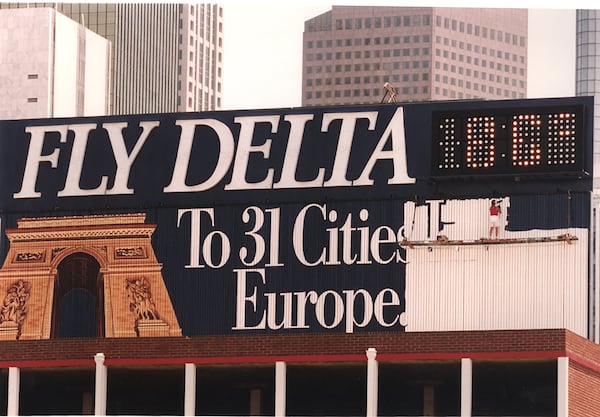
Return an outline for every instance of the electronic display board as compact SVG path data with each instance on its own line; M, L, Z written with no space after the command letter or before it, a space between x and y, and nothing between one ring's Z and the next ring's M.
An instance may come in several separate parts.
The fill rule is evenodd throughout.
M524 176L540 174L555 174L583 176L590 174L585 170L585 106L554 106L465 110L450 112L435 112L433 116L433 159L432 170L434 176L468 176L507 175Z

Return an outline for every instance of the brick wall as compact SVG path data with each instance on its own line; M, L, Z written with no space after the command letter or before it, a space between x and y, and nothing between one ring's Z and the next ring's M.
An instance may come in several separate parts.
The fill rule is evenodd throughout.
M574 416L600 416L600 373L590 369L578 363L573 363L571 360L569 368L569 415Z
M52 366L77 362L83 364L88 362L93 365L93 355L99 352L105 353L107 364L111 361L131 362L180 363L187 361L222 363L244 361L269 362L277 359L290 361L319 360L366 360L365 349L372 347L378 349L378 360L427 359L449 359L465 357L480 358L536 358L565 356L567 330L525 330L404 333L390 332L380 333L332 334L242 335L150 338L57 339L26 341L0 341L0 366Z

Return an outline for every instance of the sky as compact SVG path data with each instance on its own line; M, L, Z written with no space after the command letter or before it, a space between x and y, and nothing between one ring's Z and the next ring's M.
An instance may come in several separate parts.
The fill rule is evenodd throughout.
M348 0L341 3L327 2L322 0L255 2L224 0L224 14L223 110L295 107L301 106L302 38L305 21L331 9L332 4L356 5L437 6L451 5L448 1L431 0L417 3L404 0L388 1L358 1ZM586 0L573 0L569 2L548 0L543 3L545 9L535 8L541 2L528 0L504 0L501 7L529 7L529 39L528 98L574 96L575 85L575 8L599 8ZM450 2L452 6L472 7L474 2L457 0ZM484 7L498 7L496 2L480 1L476 5Z

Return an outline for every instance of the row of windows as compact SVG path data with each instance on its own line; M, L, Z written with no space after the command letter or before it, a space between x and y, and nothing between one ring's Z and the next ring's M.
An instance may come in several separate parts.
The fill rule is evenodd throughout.
M413 73L411 74L394 74L390 77L388 76L382 77L375 75L371 76L337 77L318 78L314 79L310 78L305 80L306 87L317 87L335 85L343 85L378 84L387 78L394 82L401 82L406 83L410 82L429 81L429 73ZM469 89L479 90L480 84L484 93L487 87L492 90L497 87L491 85L488 87L484 83L465 81L462 79L445 75L435 74L434 78L436 82L440 82L451 85L455 85ZM507 77L495 76L490 74L487 81L491 83L509 85L515 88L525 89L525 81ZM474 75L476 80L486 81L486 77L484 72L481 78L476 78L478 74ZM470 73L466 75L470 78Z
M346 72L375 71L383 70L416 69L422 68L427 70L429 67L429 61L413 61L365 63L361 64L343 64L320 66L306 66L306 74L319 74L323 72L331 73L334 69L336 73Z
M388 37L375 37L355 38L335 39L336 48L337 47L363 46L384 44L384 45L405 43L406 44L413 44L422 42L425 43L429 43L431 39L430 35L426 34L424 35L398 36ZM306 47L310 49L315 47L320 49L324 47L329 48L333 48L333 40L329 39L327 40L316 40L318 41L308 40L306 43Z
M358 97L377 97L379 100L383 94L383 90L380 88L369 89L371 88L366 88L362 89L346 89L342 90L308 91L305 94L305 99L309 100L325 98ZM420 93L425 94L429 94L429 86L412 86L410 87L403 87L401 90L402 94L407 95L411 94L415 95Z
M466 47L467 53L472 51L477 54L486 55L497 58L506 60L515 62L520 61L523 65L525 62L525 55L518 55L514 53L504 52L498 49L482 47L468 43L467 42ZM455 49L458 45L458 49L465 49L465 42L458 42L454 38L450 43L448 38L444 38L444 46L449 46L449 43ZM456 52L445 51L443 55L447 58L449 53L452 59L456 59ZM441 46L441 39L438 35L435 41Z
M431 25L431 15L409 15L407 16L389 16L379 17L357 18L335 19L335 30L346 30L379 28L404 27L427 26Z
M480 71L469 68L464 68L464 67L446 63L442 64L441 65L439 61L435 63L435 69L441 69L447 72L463 74L466 73L467 76L471 76L471 72L478 78ZM489 69L493 71L495 69L506 74L512 73L511 74L515 75L519 74L519 76L524 77L525 75L525 68L518 68L514 66L503 65L499 64L495 67L491 61ZM481 75L484 80L487 74L485 71L481 71ZM489 73L489 78L492 79L494 75ZM481 65L484 67L486 65Z
M335 52L317 53L316 54L310 53L306 54L306 61L311 61L333 60L335 55L335 60L348 59L363 59L386 57L399 57L418 56L422 55L427 56L431 53L429 48L405 48L399 49L370 50L358 51Z
M513 62L519 61L524 64L526 58L522 55L519 55L492 48L482 47L479 45L474 45L453 39L443 38L443 45L462 50L466 49L469 52L474 51L476 54L487 55L508 61L512 59ZM442 38L437 35L436 40L437 45L442 45ZM456 57L456 52L451 52L453 59ZM445 51L444 53L447 58L449 51Z
M332 77L328 78L306 79L305 85L308 87L327 85L352 85L369 84L373 83L377 84L390 77L370 76L366 76L362 77L358 76L353 77L347 76L349 77ZM412 82L425 81L429 81L429 73L425 72L426 73L398 74L394 74L391 81L398 82L400 81L405 82L414 81Z
M486 86L486 84L481 84L477 82L467 81L453 77L443 76L436 74L435 77L435 81L455 86L462 87L469 89L479 90L481 85L481 91L485 92L488 87L491 92L494 88L499 89L495 86ZM504 83L504 85L511 86L515 88L517 87L517 80L506 77L497 77L496 82L499 84ZM519 81L518 83L520 88L523 89L525 88L525 81ZM489 81L495 81L490 79Z
M524 68L519 69L515 66L513 66L499 62L491 61L488 62L486 59L479 59L478 57L474 57L466 56L466 60L463 55L460 55L458 61L461 62L465 62L468 64L472 64L476 66L480 66L484 68L488 68L488 66L491 70L495 69L499 71L510 72L516 74L518 70L524 76ZM441 57L448 58L448 54L440 54L440 50L436 50L436 56ZM455 60L456 56L453 56L451 59ZM455 65L451 65L452 68L455 68ZM447 67L448 63L443 66Z
M435 95L449 98L454 99L464 99L481 98L484 96L480 94L473 94L461 91L438 87L434 88ZM502 97L515 99L520 98L525 98L524 94L504 89L495 89L487 92L485 96L488 97L492 95L496 97Z
M490 88L489 90L481 89L482 94L460 91L436 86L434 89L435 95L453 99L469 99L487 97L493 96L497 97L514 98L525 98L524 94L509 90L497 88L496 89ZM307 91L305 94L305 100L317 100L325 98L348 98L352 97L356 99L360 97L367 98L366 102L371 101L367 99L373 97L379 100L382 95L381 89L344 89L346 90ZM408 97L412 96L413 98L419 94L428 95L430 90L428 86L412 86L400 88L398 92L402 95Z
M470 23L466 23L462 21L457 21L456 19L444 18L440 16L436 16L436 27L442 27L442 18L443 20L443 27L450 30L481 37L487 39L494 40L505 43L525 47L526 42L525 37L495 29L484 27Z

